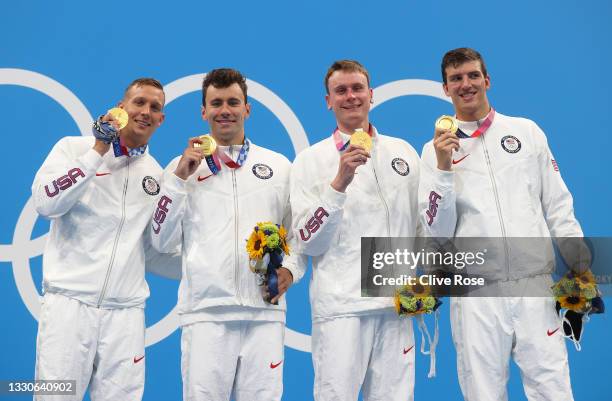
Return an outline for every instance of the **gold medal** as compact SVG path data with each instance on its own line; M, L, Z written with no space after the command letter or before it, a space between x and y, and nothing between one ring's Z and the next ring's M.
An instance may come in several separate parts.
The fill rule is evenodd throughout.
M435 127L436 129L445 130L450 130L454 135L458 129L458 125L457 121L454 117L446 115L443 115L437 119L435 123Z
M208 134L199 136L199 138L203 143L194 143L194 148L200 148L202 152L203 156L207 157L212 155L215 151L217 146L216 142L213 137Z
M359 146L363 148L370 153L372 146L372 139L369 134L361 129L356 129L352 135L351 134L350 142L352 145Z
M119 126L119 130L123 129L128 124L128 120L129 120L127 112L124 109L116 107L109 110L108 111L108 112L118 124Z

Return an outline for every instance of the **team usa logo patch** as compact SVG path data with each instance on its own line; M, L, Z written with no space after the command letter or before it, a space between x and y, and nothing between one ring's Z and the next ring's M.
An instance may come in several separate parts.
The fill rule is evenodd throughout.
M521 142L515 137L511 135L506 135L508 136L504 136L501 140L501 145L504 150L509 153L517 153L521 148Z
M252 171L255 176L261 179L268 179L272 177L273 175L273 171L268 165L260 163L253 165Z
M400 158L394 158L391 163L393 170L397 173L402 176L405 176L409 174L409 166L407 162L404 159Z
M153 177L149 176L145 176L142 181L142 186L145 192L150 195L155 195L159 194L160 190L160 186L156 180Z

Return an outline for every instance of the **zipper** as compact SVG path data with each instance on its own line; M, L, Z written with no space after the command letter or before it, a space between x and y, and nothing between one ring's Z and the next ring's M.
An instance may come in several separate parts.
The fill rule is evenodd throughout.
M386 214L386 216L387 237L391 237L390 230L390 215L388 206L383 196L383 195L378 178L376 173L375 164L374 154L372 152L371 156L371 160L372 170L373 171L377 189L380 198L385 210Z
M484 137L484 135L480 135L481 141L483 145L484 152L488 170L493 189L497 210L500 226L501 228L504 246L506 267L506 279L509 279L509 253L507 241L507 236L501 210L498 191L497 188L496 183L492 169L489 154Z
M238 202L237 191L236 174L235 169L231 169L233 191L234 203L234 218L235 238L234 242L235 244L234 269L236 293L236 297L239 304L242 305L242 301L240 295L239 253L238 246L238 230L239 232L238 223ZM230 153L230 157L234 158L233 157L233 146L230 145L229 149Z
M107 271L103 286L97 304L98 308L100 307L106 291L114 263L115 258L118 244L122 228L125 222L125 215L127 191L129 179L129 170L130 160L131 159L127 158L126 170L126 174L124 182L122 197L121 219L118 228L113 245L110 262Z

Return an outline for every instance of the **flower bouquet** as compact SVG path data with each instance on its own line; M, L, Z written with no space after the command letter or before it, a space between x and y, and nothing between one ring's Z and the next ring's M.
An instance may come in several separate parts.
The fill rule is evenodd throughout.
M579 342L584 329L584 323L588 322L590 314L604 313L605 307L599 290L597 286L595 278L590 270L586 270L581 273L571 271L567 273L551 288L556 301L556 307L557 313L561 316L564 335L574 342L576 349L580 350Z
M394 297L395 309L400 316L412 316L426 313L428 314L434 312L442 303L439 299L431 294L431 291L429 286L422 285L418 282L412 285L407 285L397 290Z
M268 289L268 296L263 298L268 302L278 294L278 278L276 270L281 267L284 255L290 255L290 250L286 240L287 232L283 226L269 222L259 222L254 228L247 241L246 248L249 255L249 267L252 272L257 274L257 285L262 286L267 285Z
M603 304L600 297L601 295L596 283L595 278L589 269L581 273L569 272L556 283L552 288L559 309L565 309L584 314L600 313L603 312Z

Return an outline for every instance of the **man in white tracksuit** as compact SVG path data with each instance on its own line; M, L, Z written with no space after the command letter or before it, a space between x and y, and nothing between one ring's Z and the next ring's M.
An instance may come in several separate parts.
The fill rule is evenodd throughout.
M76 380L75 396L34 396L39 400L81 400L89 385L92 400L141 400L144 386L144 303L150 292L145 280L145 263L165 263L169 261L150 248L150 239L147 231L160 187L158 183L162 169L148 152L147 144L152 134L164 120L163 108L165 99L162 85L156 79L144 78L131 82L118 106L127 112L129 121L112 143L95 137L65 137L56 144L37 173L32 186L33 201L39 214L51 220L51 228L43 259L43 296L38 329L35 378L39 380ZM112 125L116 134L119 124L109 113L96 122Z
M180 245L184 253L182 279L179 291L178 308L182 330L181 350L182 356L183 400L198 400L280 400L282 393L285 315L286 305L283 294L289 286L303 275L304 265L296 262L295 256L285 256L281 268L277 269L279 295L265 303L255 275L249 269L249 257L246 250L246 241L256 224L265 221L282 224L290 231L289 182L290 162L282 155L258 146L245 138L244 123L250 112L245 78L238 71L224 68L211 71L205 77L202 90L203 97L202 116L210 124L211 134L217 144L217 151L202 164L202 151L194 147L201 139L191 138L183 154L171 162L164 172L161 197L152 224L152 242L159 251L168 251Z
M502 115L490 107L486 93L491 84L482 56L472 49L462 48L447 52L442 61L443 89L453 102L459 129L458 134L436 128L433 140L423 146L420 209L428 235L435 237L500 237L500 249L477 274L497 283L500 293L510 294L512 288L526 288L530 285L550 289L554 261L550 240L545 241L533 239L534 243L547 244L529 253L525 247L512 246L522 242L515 237L582 237L582 231L574 216L572 198L561 177L543 131L531 120ZM572 400L567 353L552 294L548 297L465 297L451 299L451 320L453 339L457 353L457 367L461 389L466 400L507 400L508 360L512 356L522 372L524 389L529 400Z
M325 79L327 106L334 112L338 127L329 137L297 155L293 165L291 179L291 201L299 252L313 257L313 276L310 289L313 325L312 332L312 354L315 373L314 396L316 400L356 400L361 389L365 400L413 400L414 374L414 344L412 320L398 317L390 298L361 297L361 237L415 237L417 225L417 195L419 176L419 158L414 149L403 140L379 134L368 118L372 95L368 72L357 61L344 60L333 63ZM370 152L347 142L355 130L360 128L370 134L373 144Z

